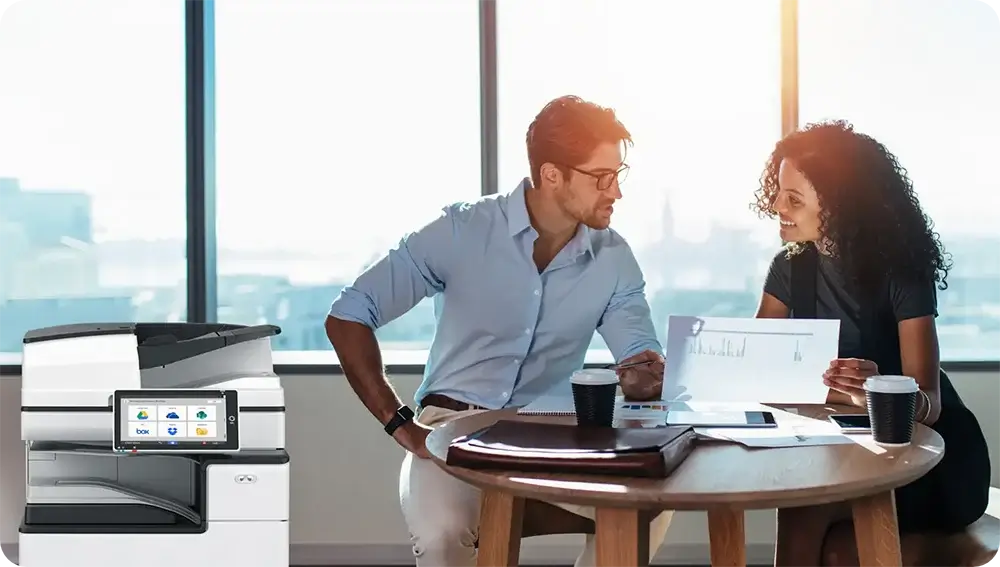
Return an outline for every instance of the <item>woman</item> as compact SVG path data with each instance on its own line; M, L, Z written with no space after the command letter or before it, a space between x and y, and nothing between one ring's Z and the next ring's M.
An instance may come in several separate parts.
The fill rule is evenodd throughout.
M863 380L875 374L901 374L915 378L921 387L915 420L935 429L945 440L947 448L943 461L922 479L895 491L904 565L927 560L930 553L944 553L930 564L976 561L977 548L968 546L964 530L986 510L991 469L986 443L976 418L965 406L941 368L936 327L936 288L946 289L949 264L931 222L922 211L905 170L883 145L840 121L811 125L778 142L763 173L753 206L760 214L779 219L781 239L788 244L772 261L756 317L835 318L842 321L838 356L821 378L830 391L828 402L866 408ZM779 512L776 565L858 565L849 506L831 504Z

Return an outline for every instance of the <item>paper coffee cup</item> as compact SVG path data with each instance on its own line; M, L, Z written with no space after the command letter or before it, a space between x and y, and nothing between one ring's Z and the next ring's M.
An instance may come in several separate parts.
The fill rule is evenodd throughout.
M570 379L571 383L577 422L581 426L592 426L609 427L613 425L615 404L619 379L617 375L613 370L601 369L590 369L575 372Z
M873 438L876 444L889 447L905 446L911 444L919 385L912 377L887 375L869 377L864 384Z

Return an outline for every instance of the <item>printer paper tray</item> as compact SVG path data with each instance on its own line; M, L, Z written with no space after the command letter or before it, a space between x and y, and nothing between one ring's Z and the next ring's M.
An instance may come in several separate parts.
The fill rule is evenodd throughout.
M155 508L169 512L185 519L195 525L201 524L202 520L201 515L179 502L146 493L102 479L58 479L51 484L57 487L90 487L110 491L124 496L138 504Z

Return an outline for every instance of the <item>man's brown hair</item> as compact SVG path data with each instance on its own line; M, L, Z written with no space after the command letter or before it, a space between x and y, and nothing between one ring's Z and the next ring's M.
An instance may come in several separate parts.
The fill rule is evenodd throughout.
M547 162L557 166L566 175L570 174L566 167L578 167L587 161L599 145L625 143L626 150L633 145L631 134L617 118L613 109L606 108L572 95L566 95L551 101L539 112L529 127L526 136L526 143L533 186L540 187L540 167Z

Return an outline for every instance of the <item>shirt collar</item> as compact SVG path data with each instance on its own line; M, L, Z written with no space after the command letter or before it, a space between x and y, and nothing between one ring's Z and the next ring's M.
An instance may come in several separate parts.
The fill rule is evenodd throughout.
M525 196L526 191L531 188L531 183L530 178L525 177L518 186L508 197L508 219L509 235L514 236L530 228L530 219L527 210Z
M577 232L574 237L569 243L573 247L574 257L588 252L593 257L593 249L592 245L591 228L581 223L578 228Z
M508 226L510 235L515 236L531 228L530 219L526 205L526 191L532 188L531 179L526 177L520 183L514 191L508 195ZM575 256L588 252L593 256L591 229L584 224L580 224L576 233L569 244Z

